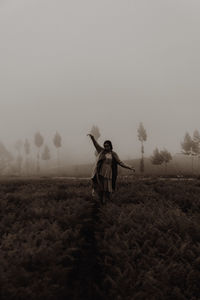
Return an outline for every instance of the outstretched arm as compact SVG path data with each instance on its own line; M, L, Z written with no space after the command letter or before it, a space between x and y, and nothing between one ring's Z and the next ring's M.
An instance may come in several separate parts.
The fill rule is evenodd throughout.
M135 169L131 166L126 164L122 161L120 159L116 152L115 153L115 158L117 162L121 167L131 170L135 172Z
M93 135L89 134L87 135L90 136L91 139L98 153L100 153L103 149L104 151L104 148L100 146L96 140L95 139Z

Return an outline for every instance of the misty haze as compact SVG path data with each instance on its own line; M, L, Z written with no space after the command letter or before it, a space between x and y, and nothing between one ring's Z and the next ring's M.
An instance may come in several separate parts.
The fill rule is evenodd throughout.
M63 163L90 163L93 158L93 150L86 135L93 125L97 125L101 132L100 143L109 138L122 159L140 158L140 147L137 136L137 128L142 121L149 135L145 145L145 155L150 156L156 147L165 148L173 154L181 152L181 143L187 130L191 135L195 129L199 130L199 57L200 42L198 36L200 26L199 13L200 4L196 1L128 1L124 3L120 1L66 1L20 1L0 1L1 67L1 78L0 101L1 125L0 130L1 142L15 155L14 145L19 138L23 141L28 138L34 150L34 134L39 131L44 137L44 143L51 147L52 160L54 155L52 140L57 130L62 137L61 155Z
M200 262L199 254L200 236L200 86L200 2L196 0L84 0L0 0L0 226L0 299L5 300L85 300L199 300Z

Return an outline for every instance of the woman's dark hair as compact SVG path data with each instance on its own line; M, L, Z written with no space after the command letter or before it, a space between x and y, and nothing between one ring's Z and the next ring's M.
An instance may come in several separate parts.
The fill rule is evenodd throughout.
M105 145L105 144L109 144L109 145L112 151L113 147L112 144L110 140L107 140L104 142L104 147Z

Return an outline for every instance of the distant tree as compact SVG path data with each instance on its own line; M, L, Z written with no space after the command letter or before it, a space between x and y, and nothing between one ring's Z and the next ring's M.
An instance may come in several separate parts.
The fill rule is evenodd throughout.
M7 149L1 141L0 143L0 174L2 174L6 169L7 168L9 167L11 162L13 161L13 157L9 151Z
M165 165L165 174L167 171L167 165L170 161L171 159L172 161L172 156L170 152L165 149L161 151L160 150L160 154L163 158L163 162Z
M145 129L142 123L141 124L140 122L139 127L137 131L138 133L138 138L141 143L141 153L140 168L140 172L143 173L144 171L144 143L147 139L147 134Z
M195 130L193 134L193 138L192 151L196 156L197 158L197 166L199 170L199 166L200 150L200 134L198 130Z
M46 145L45 144L44 150L41 157L43 160L49 160L50 158L50 151L48 146Z
M40 158L40 149L43 144L44 140L43 136L39 133L41 132L36 132L34 137L34 141L37 148L38 148L37 159L37 173L41 172L40 171L40 162L39 164Z
M25 139L24 147L24 151L26 155L26 169L27 175L29 172L29 161L28 157L30 153L30 144L28 140L29 139Z
M9 161L13 160L13 156L11 154L7 149L3 143L1 141L0 144L0 159L7 160L5 161Z
M17 140L15 144L15 149L17 150L19 157L21 154L21 150L23 146L23 141L19 139L20 140Z
M48 162L50 159L51 158L50 153L49 147L46 145L45 145L41 158L48 163Z
M100 137L101 136L98 126L93 125L91 129L90 134L92 134L97 141ZM95 156L99 155L98 154L97 150L96 152L95 150Z
M15 146L15 150L16 148L18 155L17 153L17 157L16 160L18 173L21 174L23 159L21 152L23 145L23 141L19 139L19 140L16 141Z
M57 131L53 139L53 143L54 145L57 149L57 168L59 171L59 149L62 145L62 140L61 136Z
M192 147L192 151L197 155L199 155L200 153L200 134L198 130L195 130L193 133L193 138L192 142L193 140Z
M183 149L182 153L191 157L192 172L193 174L193 157L195 156L195 152L192 151L195 150L196 146L194 140L193 140L188 132L186 132L184 138L183 142L181 144L182 149Z
M160 165L164 162L164 158L163 157L158 149L159 148L155 148L155 151L154 149L153 154L151 158L151 161L153 165Z
M25 139L24 148L25 154L28 155L30 154L30 144L28 140L29 139Z
M192 151L193 142L191 137L187 131L186 134L185 134L183 142L182 141L181 146L183 150L183 152L182 153L186 155L190 155Z

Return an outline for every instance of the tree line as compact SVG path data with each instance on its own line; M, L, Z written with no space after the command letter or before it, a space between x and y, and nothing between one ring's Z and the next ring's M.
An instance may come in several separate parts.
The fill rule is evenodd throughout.
M24 141L20 139L15 142L14 147L17 153L16 162L14 171L20 174L22 170L22 165L24 161L26 173L28 174L33 171L33 165L31 165L30 160L30 156L31 152L33 146L27 137ZM34 145L36 150L36 155L35 160L36 158L35 169L36 173L39 174L41 169L41 160L45 161L47 166L49 160L51 159L51 154L49 145L45 142L45 138L39 131L35 133L34 138ZM2 169L5 168L8 163L13 161L14 160L13 156L9 153L3 144L1 142L0 147L0 164ZM52 140L52 142L56 149L57 155L57 170L59 170L59 150L62 146L62 139L61 135L57 132L56 132ZM23 159L23 154L25 154L25 159Z
M16 141L14 146L17 153L15 164L18 173L20 174L22 170L22 166L23 162L27 174L34 171L39 174L41 170L41 159L46 163L46 169L51 156L50 147L45 141L44 137L39 131L34 134L34 144L36 151L35 163L30 164L30 154L33 146L27 138L24 141L20 140ZM182 142L180 143L181 147L181 151L180 153L190 157L191 159L191 168L193 174L194 168L194 163L196 158L198 164L200 167L200 134L198 130L194 130L192 137L188 132L186 132ZM172 154L166 149L159 150L157 146L153 151L152 155L150 156L150 160L153 165L159 166L164 165L165 171L167 173L167 166L169 162L173 159ZM139 141L141 145L141 153L139 169L141 173L145 173L145 164L144 155L145 143L147 140L147 132L142 122L140 122L137 131L137 136ZM14 160L13 156L6 148L1 142L0 145L0 174L2 171L10 162ZM51 140L56 149L57 156L56 158L57 172L60 168L60 149L62 146L62 137L57 131ZM98 126L93 125L90 132L95 138L97 142L101 135L100 131ZM99 155L95 150L95 156ZM25 159L23 159L23 152L25 155Z
M186 132L182 143L181 144L182 151L181 153L190 157L191 159L191 164L192 174L194 171L194 166L195 158L197 161L197 166L199 165L200 161L200 134L198 130L194 130L192 137L188 132Z
M157 147L154 151L152 157L151 155L151 160L152 164L157 165L165 164L165 170L167 170L167 165L172 158L172 156L170 152L165 149L164 149L161 151L157 150L159 149ZM137 129L137 131L138 140L139 140L141 144L141 149L140 168L140 172L143 173L144 173L145 169L144 158L144 143L146 142L147 138L147 133L142 122L141 121ZM93 126L90 133L94 136L97 141L99 139L101 135L98 126ZM95 152L95 155L97 155L97 152Z
M192 138L188 132L186 132L183 140L180 144L181 146L181 150L180 154L183 154L191 157L192 169L192 174L194 170L194 161L195 157L197 158L198 162L199 165L200 163L200 134L198 130L194 130ZM158 147L155 147L151 156L150 155L150 160L153 166L154 165L159 166L164 165L165 171L166 173L167 171L167 166L168 164L173 158L172 154L165 148L161 150L158 149ZM141 144L141 151L140 166L139 168L141 173L144 173L145 169L144 156L144 144L147 140L147 132L142 122L141 121L137 129L137 135L138 139ZM93 126L91 130L91 135L92 133L97 141L101 135L100 136L100 131L98 127L97 126ZM96 151L94 155L97 155Z

